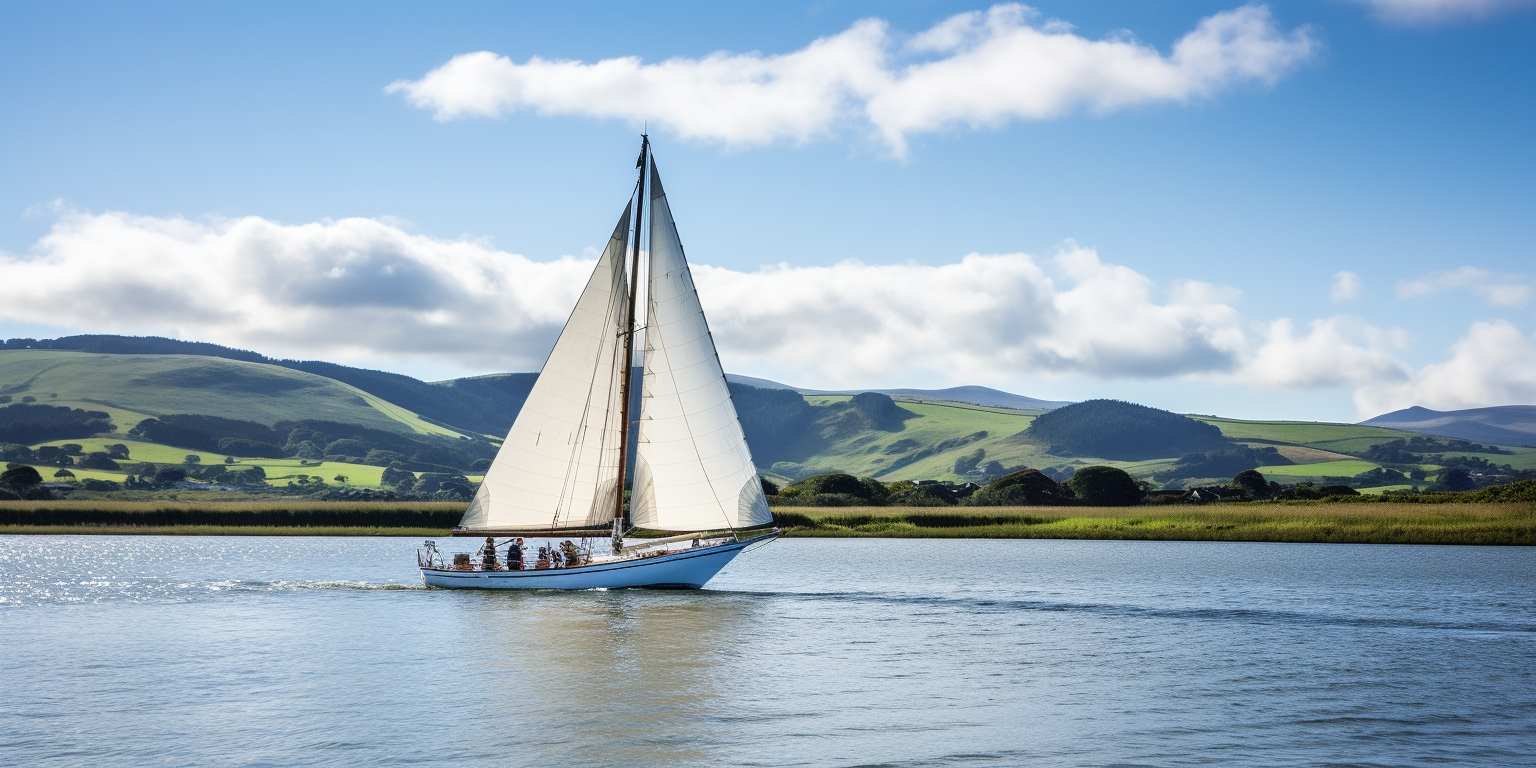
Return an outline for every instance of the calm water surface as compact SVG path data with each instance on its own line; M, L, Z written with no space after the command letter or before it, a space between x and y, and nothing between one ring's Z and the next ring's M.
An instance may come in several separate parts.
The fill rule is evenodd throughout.
M1298 765L1536 765L1536 549L1130 542L790 540L747 554L701 592L477 593L421 589L413 565L414 539L109 537L0 537L0 766L270 765L642 766L655 765Z

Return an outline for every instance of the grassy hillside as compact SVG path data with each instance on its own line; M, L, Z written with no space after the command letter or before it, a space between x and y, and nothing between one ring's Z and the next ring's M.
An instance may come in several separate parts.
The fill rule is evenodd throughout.
M80 444L85 455L121 443L130 449L124 467L144 462L179 466L190 453L204 466L230 464L232 469L261 466L270 485L283 486L304 478L336 486L379 487L383 466L401 460L414 472L477 472L493 449L487 442L457 440L462 433L428 420L407 406L327 376L266 362L207 355L116 354L12 348L0 350L0 407L24 402L105 411L115 424L111 434L51 440L30 447ZM982 480L1003 470L1031 467L1059 474L1088 465L1108 464L1159 484L1176 477L1187 483L1223 481L1235 473L1211 465L1179 464L1181 450L1138 450L1139 460L1111 460L1102 456L1058 453L1028 430L1042 411L878 395L814 395L739 389L733 385L747 435L764 473L780 480L836 471L894 480ZM1382 465L1363 454L1374 446L1411 437L1414 433L1379 426L1282 421L1254 421L1197 415L1243 454L1246 447L1264 449L1264 459L1246 464L1283 483L1353 477ZM317 451L302 452L293 447L303 438L290 438L282 451L256 454L288 458L255 458L218 452L242 450L220 442L187 442L145 429L140 434L180 445L202 445L202 451L128 437L129 430L142 420L171 414L226 417L268 425L293 421L336 422L379 431L348 440L314 438ZM495 421L510 423L534 378L529 373L427 384L479 402L497 402ZM1431 461L1375 457L1424 471L1420 483L1433 482L1445 465L1461 459L1520 470L1536 469L1536 448L1468 452L1444 451ZM466 457L409 457L419 446L383 445L405 436L437 447L480 446L484 452ZM390 375L343 369L381 392L400 384ZM77 479L123 480L123 471L71 469ZM1380 484L1405 482L1380 472ZM56 467L39 466L45 478L52 480ZM305 363L318 371L344 367ZM1150 431L1155 447L1159 428ZM413 384L403 390L421 394Z
M0 350L0 393L19 403L30 396L38 403L108 411L121 434L145 418L173 413L234 417L270 425L283 420L313 419L356 424L377 429L456 436L457 431L428 422L409 410L333 379L265 364L189 355L123 355L41 350Z

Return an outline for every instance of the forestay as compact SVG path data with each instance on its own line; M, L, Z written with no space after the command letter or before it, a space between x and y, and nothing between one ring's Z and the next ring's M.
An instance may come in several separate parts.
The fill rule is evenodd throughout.
M695 531L753 527L772 523L772 517L744 437L660 180L653 165L651 171L651 231L643 391L631 504L631 524L634 528L669 531Z
M603 526L611 523L617 504L619 469L621 335L628 292L623 260L631 214L627 206L562 332L460 525L467 530L561 529Z

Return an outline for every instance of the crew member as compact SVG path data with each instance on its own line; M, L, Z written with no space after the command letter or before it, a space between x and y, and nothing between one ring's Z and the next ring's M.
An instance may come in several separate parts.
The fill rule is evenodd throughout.
M510 542L507 557L507 562L508 570L523 570L523 539L519 537Z
M483 570L488 571L498 570L497 564L496 545L492 536L488 536L482 549L483 555L483 561L482 566Z

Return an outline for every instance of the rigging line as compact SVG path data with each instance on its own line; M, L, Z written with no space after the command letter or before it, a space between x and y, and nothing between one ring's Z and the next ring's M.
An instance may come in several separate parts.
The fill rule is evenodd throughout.
M576 458L585 445L592 405L592 397L603 355L604 344L600 343L594 357L585 400L578 429L578 437L573 443L567 462L566 472L562 478L561 492L557 499L551 522L551 529L559 527L561 508L565 503L568 487L573 494L577 480L574 476L578 462ZM615 307L615 278L610 274L610 296L604 318L604 328L613 317ZM599 443L599 455L597 479L594 483L594 498L601 483L601 453L604 443ZM612 386L611 375L608 386Z

